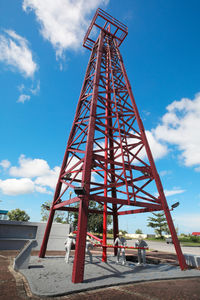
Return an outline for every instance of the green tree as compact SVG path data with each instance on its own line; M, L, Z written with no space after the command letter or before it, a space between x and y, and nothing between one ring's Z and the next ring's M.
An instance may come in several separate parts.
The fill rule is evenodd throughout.
M49 212L51 205L51 201L48 201L44 202L41 206L41 217L42 215L41 221L47 221L49 216ZM54 221L58 223L66 223L66 213L61 211L56 211L54 217Z
M149 227L154 228L155 233L161 238L163 238L163 232L168 232L168 225L164 213L153 213L154 217L148 217L148 219L146 219L150 222L146 225Z
M30 217L29 216L24 210L21 210L19 208L9 211L7 215L8 215L9 219L9 220L18 221L29 221Z
M113 234L113 228L111 228L107 230L108 235L109 234Z
M87 230L96 233L103 233L103 214L101 214L89 213L88 218L88 225ZM89 205L89 209L103 210L103 206L100 204L98 204L94 201L90 201ZM78 212L74 212L76 213L73 213L73 225L74 229L77 229L78 219ZM107 225L109 225L112 223L112 219L110 215L107 215ZM78 207L77 205L76 207Z
M171 233L169 229L168 225L167 225L165 230L164 231L167 235L171 235ZM177 234L178 236L178 230L179 232L178 224L175 228ZM174 220L173 221L174 223Z
M136 229L135 233L138 234L142 234L143 233L141 229Z

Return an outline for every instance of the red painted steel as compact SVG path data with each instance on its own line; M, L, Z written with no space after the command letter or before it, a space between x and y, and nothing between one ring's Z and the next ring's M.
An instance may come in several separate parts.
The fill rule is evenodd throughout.
M121 246L107 245L101 244L103 245L98 244L94 244L95 247L101 247L112 248L119 249L117 248L126 249L143 249L148 250L149 248L140 247L126 246Z
M148 250L149 248L147 247L143 248L145 247L140 247L126 246L122 246L108 245L103 243L103 240L94 235L89 232L87 232L87 235L101 243L102 244L94 244L93 242L93 246L95 247L110 248L119 248L134 249L144 249ZM77 231L73 231L74 234L77 234Z
M93 242L93 246L96 247L100 247L105 248L103 247L110 248L118 248L133 249L144 249L148 250L149 248L147 247L143 248L145 247L140 247L126 246L122 246L108 245L103 243L103 240L94 235L89 232L87 232L87 235L101 243L102 244L94 244ZM77 234L77 231L73 231L74 234Z
M108 203L104 202L104 206L103 221L103 244L106 245L107 241L107 204ZM106 107L105 120L105 159L106 160L108 159L108 120L108 110ZM107 197L107 187L108 181L106 169L108 168L108 166L107 162L105 163L104 180L104 197ZM106 263L107 259L106 247L103 247L102 257L102 261ZM108 68L106 68L106 84L108 80ZM108 99L108 94L107 92L106 98ZM107 85L107 91L108 89L108 83Z
M86 238L87 228L88 206L90 189L91 171L93 164L93 157L92 155L93 151L94 137L95 131L96 113L98 96L100 76L101 60L103 51L103 47L104 33L101 31L97 45L97 50L96 52L97 56L96 60L94 80L93 84L94 86L93 93L91 101L90 116L89 121L87 138L85 154L85 159L83 164L82 179L81 185L85 188L86 194L80 201L79 207L78 226L76 241L76 246L74 260L72 276L72 283L78 283L83 281L84 273L85 251Z
M48 241L49 237L52 224L54 216L55 211L53 207L53 205L52 205L47 223L47 226L46 227L44 236L41 246L39 253L39 257L43 258L45 255Z
M72 282L77 283L82 282L84 277L84 268L88 213L103 213L103 249L102 260L106 262L106 242L107 226L106 222L108 213L113 216L113 234L115 239L119 231L118 216L122 215L149 212L163 210L171 233L181 269L186 269L187 265L183 256L160 179L151 152L142 122L136 104L121 55L118 48L128 33L127 27L103 11L98 9L85 37L84 46L92 50L86 72L69 138L55 192L45 233L39 256L44 257L53 220L55 210L72 211L79 211L76 248L73 267ZM89 209L89 201L95 201L101 205L103 210ZM94 26L100 29L100 35L95 41L90 36ZM79 194L69 197L71 190ZM114 253L116 253L118 248L114 247ZM158 196L155 196L155 191L158 191Z
M134 214L138 213L142 213L149 212L158 211L162 210L162 208L158 209L146 208L142 209L137 209L133 210L125 211L118 212L118 215Z
M150 164L153 176L154 177L157 188L159 195L160 201L166 217L168 224L172 237L173 242L175 247L181 269L183 270L187 268L187 265L181 249L173 222L165 196L160 178L158 173L157 172L153 157L146 136L142 121L139 115L139 114L133 94L131 88L126 72L121 55L120 54L119 50L115 41L114 42L116 46L117 53L120 63L120 64L126 84L130 99L131 99L134 110L135 116L137 120L139 128L141 133L141 137L143 141L146 151Z
M95 31L92 31L93 28L96 27L99 29L104 31L117 40L118 45L119 47L126 37L128 33L128 27L104 11L102 9L98 8L88 29L84 38L83 45L86 48L90 50L92 49L95 42L94 35ZM102 26L102 19L106 21Z

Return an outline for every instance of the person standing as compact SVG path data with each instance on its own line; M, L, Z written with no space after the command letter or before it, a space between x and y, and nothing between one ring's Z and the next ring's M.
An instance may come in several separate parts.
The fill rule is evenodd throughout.
M65 242L65 251L66 249L65 262L68 263L69 263L69 258L72 245L73 244L75 244L76 240L75 240L76 238L72 232L68 235L68 236Z
M93 250L93 245L91 240L88 236L86 239L86 252L85 252L88 256L89 254L90 263L94 262L93 261L92 254L90 251L92 248Z
M123 246L125 247L127 245L127 241L126 240L123 236L122 232L119 232L118 236L117 234L117 237L114 242L114 245ZM125 265L126 263L125 248L118 248L117 251L117 261L115 262L119 263L120 258L120 254L122 251L122 265Z
M148 248L148 244L143 240L141 234L138 238L138 240L135 244L135 247L140 247L145 249L138 249L138 264L136 265L141 266L143 265L144 267L146 264L146 249Z

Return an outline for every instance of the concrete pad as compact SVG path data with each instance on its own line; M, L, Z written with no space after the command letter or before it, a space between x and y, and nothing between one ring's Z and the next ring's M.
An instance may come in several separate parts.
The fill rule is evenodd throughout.
M186 263L190 266L197 267L195 268L200 267L200 256L187 254L184 254L186 261Z
M63 257L47 257L42 259L35 256L32 256L29 263L29 269L19 270L25 276L29 283L32 293L39 296L59 296L82 291L98 288L142 281L180 278L195 277L200 276L200 271L195 269L185 271L181 271L179 267L167 264L151 265L147 265L144 267L136 266L136 264L128 262L126 266L122 266L121 264L116 264L116 259L112 256L108 256L108 262L106 263L101 262L101 256L93 256L93 264L89 263L89 258L86 257L84 283L74 284L71 282L71 278L73 263L73 257L70 257L70 263L66 264Z

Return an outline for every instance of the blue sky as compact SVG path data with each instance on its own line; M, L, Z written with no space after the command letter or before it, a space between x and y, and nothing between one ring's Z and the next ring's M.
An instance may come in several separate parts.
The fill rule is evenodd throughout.
M120 48L136 100L163 184L169 205L177 201L181 205L171 213L179 232L191 233L193 231L200 231L200 193L199 188L200 166L200 71L200 20L199 16L200 2L196 0L189 1L129 0L120 1L82 0L71 1L67 0L44 0L4 1L0 0L0 85L1 89L0 130L1 141L0 154L0 189L1 209L13 209L18 208L26 210L32 221L40 221L40 207L43 202L52 199L53 193L72 123L90 52L82 46L82 40L90 21L99 6L128 26L129 34ZM133 232L139 227L145 232L153 232L146 227L148 214L120 217L120 228Z

